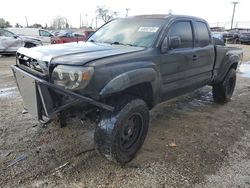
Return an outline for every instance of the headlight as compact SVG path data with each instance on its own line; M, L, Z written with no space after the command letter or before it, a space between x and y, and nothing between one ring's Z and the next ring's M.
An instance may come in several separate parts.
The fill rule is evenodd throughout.
M62 86L63 86L68 89L74 90L83 88L87 86L94 72L94 71L93 67L79 67L71 66L59 65L53 70L52 75L52 79L55 85L56 84Z

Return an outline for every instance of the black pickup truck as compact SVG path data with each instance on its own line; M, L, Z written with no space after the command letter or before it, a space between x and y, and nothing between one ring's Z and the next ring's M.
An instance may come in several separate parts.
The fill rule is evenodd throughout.
M72 113L80 113L82 117L89 117L97 121L94 136L96 147L100 154L108 159L122 164L131 161L144 142L148 130L149 122L149 110L159 103L169 99L207 85L212 86L213 97L215 102L222 103L229 101L234 91L236 80L236 70L243 56L241 49L234 48L221 45L214 45L209 27L206 21L197 17L170 15L144 15L112 20L99 29L85 42L36 47L31 49L22 48L17 51L16 64L12 68L20 92L23 98L24 105L41 123L47 123L56 118L61 119L61 125L65 124L67 117Z

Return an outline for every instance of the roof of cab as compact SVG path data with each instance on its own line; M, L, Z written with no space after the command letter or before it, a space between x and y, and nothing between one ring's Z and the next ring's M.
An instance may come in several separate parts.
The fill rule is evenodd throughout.
M183 18L187 18L196 20L200 20L205 21L204 19L192 16L183 15L167 14L153 14L149 15L139 15L129 17L131 18L141 18L156 19L168 19Z

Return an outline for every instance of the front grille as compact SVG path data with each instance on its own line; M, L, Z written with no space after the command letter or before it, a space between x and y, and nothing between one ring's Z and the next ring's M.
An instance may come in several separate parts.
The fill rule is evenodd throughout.
M17 53L17 64L20 68L24 69L29 72L33 74L39 75L43 77L48 76L48 62L39 61L35 59L28 57L22 54Z

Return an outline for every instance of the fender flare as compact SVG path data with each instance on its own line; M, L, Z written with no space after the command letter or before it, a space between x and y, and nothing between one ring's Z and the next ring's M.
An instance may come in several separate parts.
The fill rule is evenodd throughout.
M221 74L221 80L225 80L224 79L229 71L230 71L231 67L236 64L239 65L236 67L239 67L240 61L240 57L236 55L231 55L229 58L229 62L225 64L226 65L222 68L224 69L222 76Z
M154 83L158 81L158 77L159 77L158 73L152 68L139 68L141 69L132 70L121 74L115 77L110 81L107 84L100 92L100 96L102 96L111 95L109 94L120 92L132 86L142 83L146 82L150 82L154 92L156 88L154 88L158 86Z
M243 51L236 50L232 50L228 52L227 52L225 56L220 65L219 69L216 71L218 72L216 77L214 81L212 82L216 84L217 83L222 82L229 71L234 65L237 65L236 69L236 71L238 67L239 67L242 60L243 53L241 52Z

